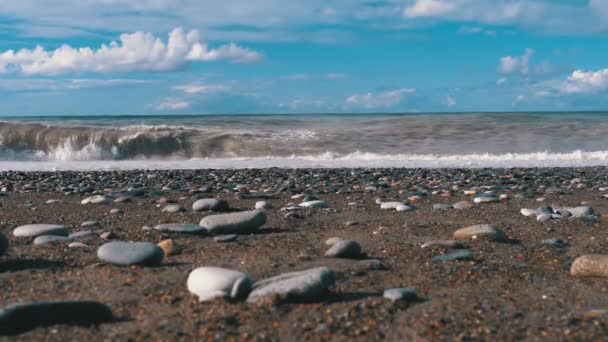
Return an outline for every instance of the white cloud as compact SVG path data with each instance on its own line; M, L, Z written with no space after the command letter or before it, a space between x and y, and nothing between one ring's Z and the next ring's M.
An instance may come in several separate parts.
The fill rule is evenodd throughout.
M593 71L575 70L566 80L560 84L559 89L562 93L567 94L596 93L596 92L603 91L608 89L608 68L603 70Z
M406 17L414 18L419 17L430 17L443 16L452 12L458 7L455 1L433 0L417 0L410 6L405 8L404 13Z
M361 107L368 109L385 108L390 108L400 103L406 95L416 93L416 89L410 88L401 88L399 89L374 93L370 92L363 94L354 94L348 97L345 101L346 105Z
M180 100L165 100L159 104L156 108L158 110L181 110L186 109L190 107L190 103L186 101Z
M448 97L447 95L446 103L448 107L453 107L457 105L457 102L455 98L450 95Z
M508 81L508 79L504 77L501 77L503 78L499 78L496 82L496 85L499 86L506 84Z
M187 94L208 94L224 92L230 91L232 87L225 85L218 85L196 84L190 84L188 85L181 85L173 87L173 90L181 91Z
M535 52L533 49L528 48L522 56L515 57L511 56L505 56L500 59L500 63L498 69L499 72L505 74L510 74L519 73L526 76L530 71L530 62Z
M336 73L318 74L320 75L312 74L305 74L302 73L298 74L294 74L281 77L286 80L299 81L322 80L329 80L327 81L342 79L347 77L347 75L342 73Z
M223 60L236 63L253 62L258 61L262 56L258 53L238 46L232 43L211 50L206 44L200 42L199 33L195 30L186 32L181 28L175 28L170 33L166 43L152 34L140 31L130 34L121 34L118 42L113 41L108 45L103 44L96 50L89 47L75 48L68 45L64 45L49 52L39 45L34 49L8 50L0 54L0 73L20 73L26 75L54 75L70 73L111 73L141 71L164 71L177 70L197 61L214 61Z
M16 78L14 79L3 79L0 83L0 89L4 91L21 92L53 92L85 89L107 87L111 87L131 85L142 85L155 83L155 81L134 79L58 79L36 78Z

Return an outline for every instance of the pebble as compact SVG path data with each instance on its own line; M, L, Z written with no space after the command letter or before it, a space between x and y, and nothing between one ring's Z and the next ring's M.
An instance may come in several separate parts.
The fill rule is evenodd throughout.
M110 242L103 245L97 250L97 255L100 260L108 263L123 266L137 265L152 266L158 265L162 262L164 255L163 250L155 244L144 242L120 242Z
M250 234L256 232L262 225L266 223L266 214L262 211L248 211L235 213L212 215L206 216L201 220L200 225L206 228L208 232L214 235L235 234Z
M272 203L268 201L258 201L257 203L256 201L255 208L257 210L268 210L272 208Z
M313 201L308 201L300 203L299 205L300 207L311 208L328 208L328 204L325 201L321 200L311 200Z
M67 237L54 235L40 235L33 240L33 244L36 245L41 245L51 243L55 243L62 242L71 241L71 239Z
M539 214L540 213L536 210L527 208L522 208L520 211L521 214L527 217L535 215L533 216L535 216Z
M124 212L121 209L115 208L111 210L110 213L111 214L119 214Z
M114 203L120 204L121 203L128 203L132 202L132 198L130 197L121 196L121 197L116 198L114 201Z
M546 239L541 241L542 244L551 246L559 248L562 248L566 246L566 243L562 240L558 238L549 238L551 239Z
M201 267L192 271L189 275L187 281L187 287L189 292L197 296L201 302L213 300L219 298L234 300L238 300L245 299L251 290L253 281L247 274L232 270L215 267Z
M384 298L388 299L393 302L402 301L417 301L417 294L415 289L409 288L394 288L392 289L388 289L384 290L383 295Z
M537 221L543 223L548 221L552 219L553 217L553 215L551 214L542 214L537 216Z
M81 202L81 204L110 204L111 202L112 201L108 198L104 196L100 195L96 195L83 199Z
M182 212L186 211L184 207L182 205L178 204L170 204L163 208L162 211L163 212L173 213Z
M69 235L68 238L73 239L77 239L91 237L96 235L96 233L92 231L88 230L87 231L83 231L75 232Z
M95 325L113 321L114 319L111 309L104 304L98 302L86 301L56 301L54 302L29 302L10 305L0 310L0 335L4 336L17 335L34 329L40 327L45 327L62 324L85 325Z
M174 240L170 239L169 239L161 241L157 244L163 251L165 256L170 256L178 254L181 252L181 248L176 244Z
M342 238L338 237L331 237L325 241L325 245L330 246L332 246L339 242L343 240Z
M256 282L253 286L253 290L247 298L247 302L254 303L259 303L268 301L289 302L315 302L325 297L329 292L335 281L335 273L330 269L326 267L322 267L301 271L282 274Z
M355 241L351 240L341 240L336 242L331 246L329 250L326 251L324 255L327 257L350 258L355 259L361 257L362 249L359 243Z
M62 203L62 201L57 199L50 199L48 200L44 203L49 204Z
M115 233L111 232L104 232L100 234L100 236L102 239L109 240L117 238L117 235Z
M86 221L81 224L81 227L85 228L96 227L100 227L101 225L101 223L97 221Z
M238 239L238 235L234 234L229 234L225 235L219 235L214 237L213 240L216 242L224 243L225 242L232 242L237 240Z
M395 207L395 210L399 212L406 212L413 211L414 209L414 208L408 205L402 204Z
M453 252L443 255L433 257L432 260L435 263L440 263L449 261L464 260L473 260L473 255L471 251L469 250L461 250L459 251Z
M209 211L220 212L229 210L229 206L228 201L211 198L206 198L197 200L193 203L192 208L195 211Z
M571 266L570 273L572 276L581 277L608 277L608 255L594 254L590 254L581 256L575 259Z
M453 203L453 208L457 210L464 210L471 209L473 206L471 202L467 201L462 201L454 204Z
M188 234L206 234L207 232L206 228L199 225L186 223L172 223L168 224L161 224L154 226L154 229L159 231L179 233Z
M453 209L453 206L448 204L444 204L438 203L437 204L433 204L433 209L438 210L444 210Z
M488 203L499 202L500 200L500 198L496 196L490 195L486 196L479 196L474 198L474 203L479 204L484 203Z
M481 224L464 228L456 231L453 235L455 240L487 239L499 242L505 242L510 241L506 234L495 225L489 224Z
M386 209L384 210L391 209L397 209L397 207L400 207L406 205L406 204L402 202L398 202L392 201L394 202L381 202L380 207L382 209Z
M70 248L88 248L89 246L83 243L79 242L72 242L67 246Z
M13 235L16 237L36 237L42 235L49 235L68 236L69 232L68 228L62 225L50 224L31 224L18 227L13 230Z

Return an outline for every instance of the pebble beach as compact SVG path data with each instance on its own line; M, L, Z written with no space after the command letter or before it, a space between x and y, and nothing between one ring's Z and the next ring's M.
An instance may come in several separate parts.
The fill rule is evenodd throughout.
M0 332L6 340L135 340L256 340L562 340L602 340L608 320L608 300L605 295L608 272L608 220L608 168L507 169L270 169L83 172L4 172L0 174L0 231L5 238L1 241L0 273L1 293Z

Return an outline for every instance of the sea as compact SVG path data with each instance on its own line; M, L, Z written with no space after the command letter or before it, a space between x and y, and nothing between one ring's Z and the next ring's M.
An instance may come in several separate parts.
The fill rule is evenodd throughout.
M42 171L65 170L192 169L247 168L397 168L463 168L576 167L608 165L608 112L544 112L540 113L447 113L365 114L239 115L78 116L0 117L0 170Z

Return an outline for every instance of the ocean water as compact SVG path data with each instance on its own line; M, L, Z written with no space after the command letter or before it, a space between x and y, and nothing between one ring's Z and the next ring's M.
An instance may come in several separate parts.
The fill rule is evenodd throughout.
M0 170L52 170L242 168L283 167L287 168L332 167L520 167L590 166L608 165L608 112L566 113L463 113L441 114L290 115L152 116L35 117L0 117Z

